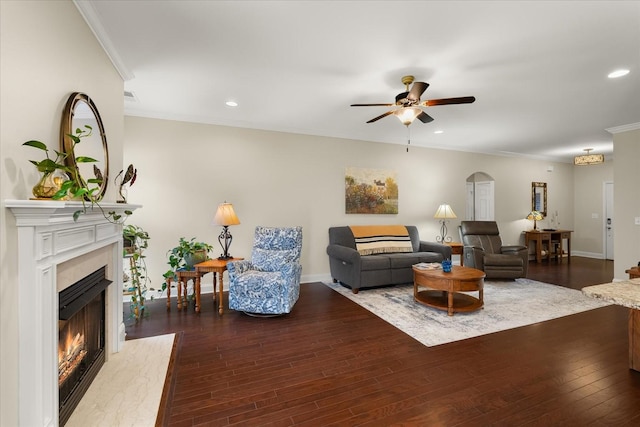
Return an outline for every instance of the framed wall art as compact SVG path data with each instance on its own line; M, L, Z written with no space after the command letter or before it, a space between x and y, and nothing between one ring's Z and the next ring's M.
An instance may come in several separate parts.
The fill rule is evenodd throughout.
M348 214L398 214L398 188L395 171L387 170L347 167L345 175L345 212Z

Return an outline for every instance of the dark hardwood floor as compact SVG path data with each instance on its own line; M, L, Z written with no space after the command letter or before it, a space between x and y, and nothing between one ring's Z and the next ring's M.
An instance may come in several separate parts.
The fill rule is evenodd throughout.
M378 426L396 425L417 426L532 426L640 425L640 373L628 369L627 308L611 306L524 327L434 347L426 347L364 309L318 282L301 285L301 297L290 315L273 318L255 318L229 310L219 317L208 295L204 295L202 313L166 311L163 299L149 303L150 317L126 326L128 340L179 331L180 341L172 371L173 386L160 411L166 426L302 426L355 425ZM576 289L613 280L613 262L575 257L571 263L530 264L529 278Z

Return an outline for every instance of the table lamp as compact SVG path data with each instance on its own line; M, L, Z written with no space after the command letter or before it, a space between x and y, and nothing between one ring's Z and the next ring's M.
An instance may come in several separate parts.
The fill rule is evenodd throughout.
M233 258L229 253L229 249L232 240L232 236L228 229L229 225L238 225L240 222L234 211L232 204L225 201L218 206L214 219L214 223L223 227L222 231L218 237L218 240L224 252L217 258L220 260L227 260Z
M534 226L533 231L538 231L537 228L537 222L538 220L542 220L543 218L542 214L538 211L533 210L535 211L531 211L527 216L526 219L535 221L534 222Z
M441 243L449 242L453 239L447 236L447 228L446 223L448 219L458 218L451 207L447 204L441 204L438 208L433 218L440 219L441 225L440 236L436 236L436 240Z

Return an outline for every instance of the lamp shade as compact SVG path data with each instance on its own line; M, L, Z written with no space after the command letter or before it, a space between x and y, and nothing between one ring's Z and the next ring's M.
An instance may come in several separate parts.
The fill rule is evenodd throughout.
M441 219L448 219L457 218L456 214L454 212L451 207L447 204L441 204L438 208L434 216L434 218Z
M234 211L233 204L225 202L218 206L216 213L214 217L214 223L217 225L227 226L240 224L240 222Z
M537 222L538 220L542 220L544 218L541 212L533 210L527 215L526 219L535 221L534 222L534 226L533 230L538 232L537 227Z
M534 221L540 220L544 219L543 218L542 214L538 211L532 211L527 215L526 219L531 220L536 220Z

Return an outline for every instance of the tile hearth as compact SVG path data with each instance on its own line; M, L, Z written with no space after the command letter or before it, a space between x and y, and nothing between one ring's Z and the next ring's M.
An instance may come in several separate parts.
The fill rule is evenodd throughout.
M126 341L119 353L113 355L100 371L64 427L107 426L131 426L142 427L155 425L175 336L175 333L159 336Z

